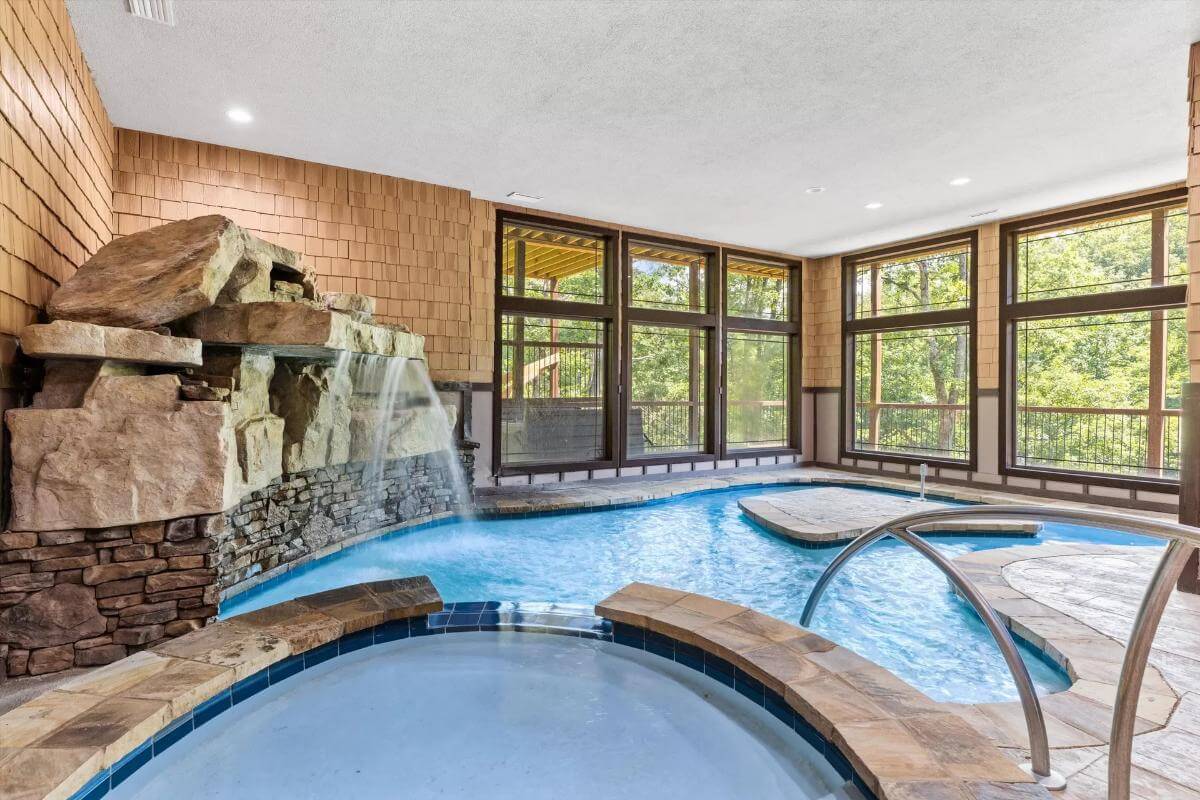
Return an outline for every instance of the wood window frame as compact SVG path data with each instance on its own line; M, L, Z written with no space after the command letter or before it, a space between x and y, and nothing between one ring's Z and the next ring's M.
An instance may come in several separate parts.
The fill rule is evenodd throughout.
M839 412L839 459L859 459L909 465L925 464L957 470L976 471L978 462L978 391L977 356L978 252L979 240L978 229L972 229L845 256L841 259L842 273L842 395ZM940 458L882 451L859 450L854 448L851 427L854 419L855 379L855 336L864 333L882 333L900 330L934 329L959 326L967 328L969 384L968 397L968 457L964 459ZM968 304L960 309L949 309L884 316L857 318L856 276L858 264L919 253L966 243L969 255Z
M719 284L717 288L720 313L720 345L721 349L719 407L715 416L719 416L721 432L717 456L722 460L790 455L801 456L802 339L802 261L773 258L738 249L724 248L721 254ZM781 334L787 336L788 372L786 378L787 396L784 402L788 412L787 446L776 448L729 448L725 429L728 407L727 365L725 361L728 337L730 333L762 333ZM788 319L779 320L729 315L726 302L728 262L731 257L737 260L752 261L788 269Z
M1001 475L1134 490L1139 489L1175 494L1179 493L1179 481L1165 478L1107 475L1102 473L1016 465L1016 325L1019 321L1089 316L1144 311L1164 311L1187 307L1187 284L1167 285L1035 300L1017 300L1018 284L1016 246L1018 235L1040 230L1051 230L1065 225L1100 221L1106 218L1166 208L1188 201L1186 187L1164 191L1011 221L1000 226L1000 367L998 423L999 470ZM1156 230L1151 233L1151 276L1159 270L1166 276L1166 245ZM1152 379L1149 405L1153 405L1155 398Z
M495 265L495 282L493 430L492 434L493 470L498 476L527 475L539 473L616 468L619 463L616 417L618 397L618 365L615 357L618 314L618 287L615 255L620 238L618 231L595 226L571 224L527 214L498 210L496 220ZM588 320L602 323L604 339L604 438L605 456L600 459L581 461L554 461L505 464L502 457L503 318L506 314ZM503 287L504 271L504 227L508 224L525 224L535 227L591 236L604 241L604 296L602 304L505 295Z

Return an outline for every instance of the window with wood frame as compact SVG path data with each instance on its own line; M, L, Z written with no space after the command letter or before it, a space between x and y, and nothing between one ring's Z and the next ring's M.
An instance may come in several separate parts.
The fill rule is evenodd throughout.
M594 232L558 227L502 216L499 225L497 293L497 386L494 441L500 471L541 467L602 464L613 460L613 365L610 351L611 329L615 319L610 261L610 237Z
M1103 482L1175 484L1179 475L1180 395L1188 370L1185 314L1187 261L1186 207L1183 192L1168 192L1134 200L1080 209L1002 226L1002 278L1006 290L1002 311L1005 357L1003 449L1007 473L1094 475Z
M977 237L974 231L844 258L844 373L848 384L844 393L843 454L866 455L888 460L969 465L974 457L975 262Z

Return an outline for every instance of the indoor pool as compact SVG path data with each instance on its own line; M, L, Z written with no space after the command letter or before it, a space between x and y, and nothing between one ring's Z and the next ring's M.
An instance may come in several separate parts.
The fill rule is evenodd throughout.
M214 800L269 798L483 798L532 800L558 798L680 798L718 800L735 797L845 800L854 796L823 756L769 712L711 678L672 661L622 645L563 636L483 633L409 639L368 648L311 668L236 705L151 760L106 795L115 800L200 796Z
M622 509L535 517L456 522L399 532L332 555L225 601L220 612L225 617L337 586L392 577L427 574L446 600L529 600L592 604L631 581L657 583L738 603L796 623L812 585L838 549L807 549L771 534L743 517L737 499L771 492L804 490L793 486L715 491ZM957 597L937 569L902 544L891 540L877 544L851 562L831 585L811 627L893 671L936 699L975 703L1017 699L1002 657L972 609ZM1155 545L1149 538L1064 524L1048 524L1037 538L986 536L937 537L931 541L950 555L1020 543L1057 540ZM1036 684L1043 693L1067 688L1067 676L1028 649L1024 654Z

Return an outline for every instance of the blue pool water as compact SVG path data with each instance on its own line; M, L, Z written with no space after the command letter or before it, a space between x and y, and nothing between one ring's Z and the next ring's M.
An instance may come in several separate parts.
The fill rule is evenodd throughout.
M224 602L222 618L337 586L400 576L427 574L447 601L490 599L569 602L592 604L629 582L640 581L670 586L742 604L796 623L812 585L837 552L836 548L806 549L773 535L744 518L736 502L743 497L803 489L792 486L718 491L623 509L539 517L456 522L397 533L336 554ZM830 586L811 627L893 671L934 698L962 702L985 702L1017 699L1006 667L980 620L932 565L903 545L891 540L879 543L850 563ZM1154 539L1055 522L1034 538L985 536L937 537L930 541L951 556L1018 543L1065 541L1155 545ZM1025 659L1041 692L1067 688L1067 676L1028 649Z

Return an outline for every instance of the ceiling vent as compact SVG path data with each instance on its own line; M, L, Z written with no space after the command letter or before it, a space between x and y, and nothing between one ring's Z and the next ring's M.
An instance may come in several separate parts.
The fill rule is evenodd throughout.
M170 26L174 26L176 22L174 4L174 0L127 0L129 12L134 16Z

